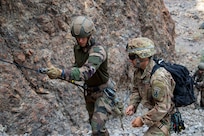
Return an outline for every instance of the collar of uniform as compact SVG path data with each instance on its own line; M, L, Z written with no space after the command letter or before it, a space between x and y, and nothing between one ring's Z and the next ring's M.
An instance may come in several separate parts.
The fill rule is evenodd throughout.
M93 38L91 38L88 42L87 46L85 47L86 49L85 50L88 50L90 47L91 46L95 45L95 39ZM77 43L76 48L77 50L81 50L79 49L83 50L85 49L83 48L78 44Z
M77 50L79 50L83 48L81 46L77 44L76 47Z
M81 51L86 52L90 49L87 45L87 47L81 47L80 45L76 45L76 49L79 50L83 50Z
M151 72L153 67L155 64L155 63L151 57L150 61L144 71L142 75L141 74L141 79L142 79L147 76L149 76Z
M82 47L78 44L75 46L77 46L76 49L78 50L82 50L84 52L88 52L93 45L95 45L95 41L96 40L93 39L89 40L88 45L87 43L86 47Z

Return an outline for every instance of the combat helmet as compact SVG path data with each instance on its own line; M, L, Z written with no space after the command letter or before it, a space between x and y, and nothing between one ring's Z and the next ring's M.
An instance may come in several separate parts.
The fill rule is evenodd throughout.
M156 54L155 46L154 45L153 41L145 37L141 37L137 38L134 38L130 40L129 41L127 46L127 50L129 54L135 54L139 56L141 58L147 58L153 56L155 54Z
M80 37L80 38L84 37L88 37L92 35L95 31L95 27L93 21L89 18L85 16L79 16L75 18L72 23L71 28L71 33L73 37Z
M204 70L204 62L200 62L202 63L199 63L198 68L200 70Z

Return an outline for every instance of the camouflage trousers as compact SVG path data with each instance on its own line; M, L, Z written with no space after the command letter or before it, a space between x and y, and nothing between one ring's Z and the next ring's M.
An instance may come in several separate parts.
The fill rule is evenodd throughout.
M109 115L112 113L113 109L113 105L111 105L112 102L113 101L107 98L106 98L102 92L98 92L100 93L95 93L85 96L86 106L87 110L89 114L89 121L91 125L92 129L92 136L109 136L109 134L105 126L105 124L108 118L108 114Z
M195 105L197 108L200 104L200 107L204 108L204 88L195 88L195 94L196 100ZM199 98L200 95L200 100Z
M89 121L91 125L92 129L92 136L109 136L109 134L107 128L106 129L105 124L108 118L108 115L112 114L113 109L112 100L108 99L103 92L101 88L100 90L95 92L87 90L86 91L85 96L84 94L86 104L86 108L88 112L89 116Z

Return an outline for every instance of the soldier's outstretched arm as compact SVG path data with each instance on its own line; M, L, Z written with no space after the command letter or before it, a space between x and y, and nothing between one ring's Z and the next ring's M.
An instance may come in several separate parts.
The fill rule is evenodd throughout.
M101 46L93 46L90 50L89 56L85 64L81 67L74 67L70 69L64 69L62 72L62 78L66 80L71 80L82 81L87 80L91 77L93 76L93 75L100 66L106 59L107 57L107 53L105 49Z

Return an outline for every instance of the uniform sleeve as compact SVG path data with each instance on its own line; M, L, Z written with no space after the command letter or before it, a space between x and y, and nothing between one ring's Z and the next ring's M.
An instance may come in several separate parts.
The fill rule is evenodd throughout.
M72 70L66 70L65 73L66 80L71 80L82 81L87 80L91 77L93 76L93 75L100 66L106 59L107 57L106 50L101 46L94 46L90 49L89 54L89 56L86 62L83 66L79 68L80 67L74 67L70 69Z
M130 93L131 93L130 97L130 101L129 105L133 105L135 108L136 110L138 106L141 101L141 95L140 97L138 86L139 86L138 83L136 76L137 71L136 73L135 71L134 75L135 79L134 77L134 83L133 88Z
M130 101L129 105L133 105L135 108L136 110L141 100L141 98L138 91L137 90L139 89L133 88L133 91L131 91Z
M144 115L142 117L144 124L151 126L155 123L161 120L167 114L171 107L171 98L169 93L167 93L171 91L170 90L167 84L163 81L155 80L152 84L152 97L155 102L155 106Z

